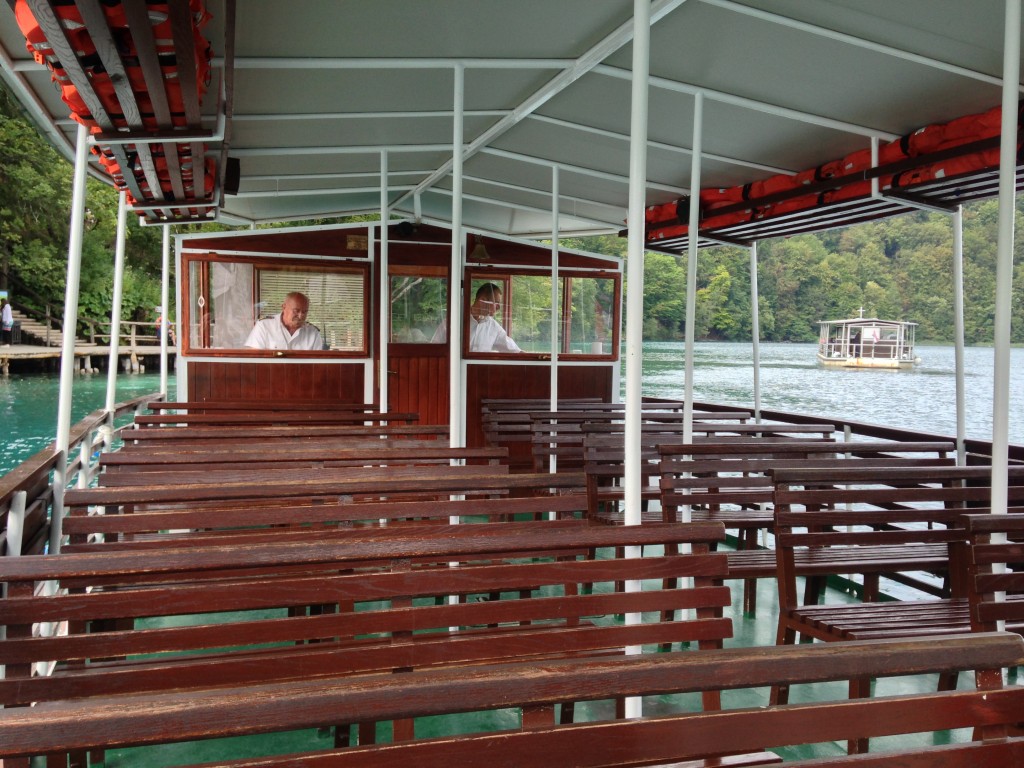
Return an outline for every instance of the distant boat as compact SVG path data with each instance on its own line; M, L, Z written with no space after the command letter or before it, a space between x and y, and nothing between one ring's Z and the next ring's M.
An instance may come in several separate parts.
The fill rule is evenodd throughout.
M874 318L857 317L848 319L819 321L820 328L817 358L824 365L834 367L909 369L921 361L914 349L916 322L885 320Z

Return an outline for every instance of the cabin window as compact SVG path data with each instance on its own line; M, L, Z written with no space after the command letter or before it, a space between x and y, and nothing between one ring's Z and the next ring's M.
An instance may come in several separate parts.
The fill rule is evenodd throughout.
M319 330L321 346L290 350L292 354L320 355L326 352L357 356L368 355L366 321L367 312L368 270L364 265L331 266L326 268L321 264L299 264L283 266L280 261L219 261L204 257L185 259L188 272L187 335L188 351L234 350L259 355L268 351L245 346L256 322L279 315L288 294L299 292L306 296L309 304L305 322Z
M445 344L447 339L446 319L448 302L448 281L446 271L428 270L397 266L391 268L390 285L390 343L416 343Z
M618 279L606 273L563 273L558 279L556 299L557 307L556 320L553 327L551 274L517 273L504 274L472 274L467 283L471 288L466 298L464 341L466 356L525 354L546 357L552 352L552 332L557 335L560 356L614 357L616 338L615 308L618 303ZM476 326L491 325L490 315L499 327L481 335ZM494 338L493 347L487 348L479 342L482 337L487 344ZM492 302L487 299L493 293L499 300ZM511 347L504 339L505 334L512 342Z

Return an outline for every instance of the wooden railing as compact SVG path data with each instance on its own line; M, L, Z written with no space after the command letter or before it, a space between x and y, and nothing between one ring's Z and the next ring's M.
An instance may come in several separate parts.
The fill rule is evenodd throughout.
M52 527L52 519L61 519L64 489L76 487L85 488L92 484L98 469L98 455L101 450L109 449L115 438L117 419L144 411L150 402L162 396L153 392L116 405L111 414L100 408L70 428L68 453L58 452L55 441L0 478L0 553L11 556L37 554L46 551L59 532L59 521L56 533Z

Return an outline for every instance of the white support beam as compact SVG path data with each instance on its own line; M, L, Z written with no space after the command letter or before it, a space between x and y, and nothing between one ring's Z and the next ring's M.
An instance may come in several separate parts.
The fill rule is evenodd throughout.
M650 87L690 95L701 92L707 99L783 118L857 135L873 137L889 141L899 138L899 135L879 129L838 120L740 96L662 77L649 78ZM602 64L594 69L595 73L625 80L631 79L629 70Z
M688 249L686 295L685 330L684 399L683 441L688 443L693 441L693 402L695 315L698 250L698 237L690 237ZM694 96L693 115L693 154L691 160L691 174L690 183L692 188L700 190L702 140L703 134L703 95L699 92ZM698 232L700 205L692 200L689 209L688 232Z
M120 340L121 316L127 220L127 193L123 190L118 193L118 214L115 247L115 255L109 341L107 386L105 406L108 415L112 415L116 401L116 389Z
M529 116L530 120L585 133L624 142L628 142L631 138L626 134L599 128L584 124L537 114ZM704 153L704 159L725 164L773 174L786 174L793 175L803 169L797 170L762 164L726 156ZM692 148L673 145L648 139L648 149L690 156L692 152Z
M629 184L628 176L566 163L496 148L485 148L480 153L497 157L551 167L556 164L562 173L573 173L627 185ZM645 185L648 190L660 191L675 195L684 195L689 194L689 188L647 181Z
M630 20L619 27L579 57L568 67L518 105L511 113L475 139L463 151L462 162L490 144L584 75L592 70L608 57L630 43L635 35L635 20ZM649 5L648 24L653 24L683 4L687 0L653 0ZM449 174L454 162L454 156L419 186L419 192L435 184Z
M994 373L993 377L991 509L992 513L1006 513L1008 498L1008 445L1010 378L1010 341L1014 248L1014 236L1018 95L1020 55L1021 0L1005 0L1005 10L1000 158L995 311L994 328Z
M738 3L731 0L700 0L706 4L714 6L800 31L883 55L922 65L929 68L960 76L987 84L1001 86L1002 80L984 73L958 66L947 62L844 33Z

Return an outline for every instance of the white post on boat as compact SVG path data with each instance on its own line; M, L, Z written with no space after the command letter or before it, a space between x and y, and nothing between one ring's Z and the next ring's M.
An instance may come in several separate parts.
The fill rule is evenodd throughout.
M760 364L759 341L760 334L759 315L758 261L757 252L757 244L755 240L750 247L751 314L752 332L753 380L753 399L755 423L761 423L760 376Z
M463 331L462 312L464 291L470 290L471 286L463 284L463 172L465 69L461 62L454 66L452 198L452 241L449 302L450 308L449 368L450 388L449 402L450 418L450 447L464 446L464 410L466 406L463 384L463 363L461 355Z
M964 353L964 304L963 281L963 205L957 207L953 217L953 266L954 315L955 367L955 395L957 464L961 466L966 463L966 450L965 446L966 432L966 409Z
M376 384L373 358L369 357L364 364L364 390L363 403L373 403L377 397L377 393L375 389ZM371 254L375 253L377 249L376 240L376 229L371 225L367 225L367 253Z
M73 181L64 313L57 428L55 446L59 454L54 472L50 540L49 545L51 553L59 553L61 544L64 492L67 480L68 451L70 438L72 391L75 368L75 348L80 282L86 194L87 152L88 129L80 123L77 130L74 177Z
M641 494L640 423L642 392L642 341L644 278L644 219L647 153L649 51L649 3L645 0L634 0L634 34L632 66L629 180L627 226L628 233L627 254L626 369L624 423L624 522L628 525L641 524Z
M994 334L994 352L991 508L993 513L1006 513L1008 496L1008 440L1010 361L1010 341L1014 238L1017 126L1019 87L1021 0L1006 0L1005 13L1000 155L996 291Z
M648 115L648 92L650 33L650 4L648 0L634 0L630 134L629 179L627 226L628 234L627 266L628 274L626 368L624 500L624 521L628 526L641 524L641 487L640 424L642 389L642 351L644 251ZM625 702L625 716L630 718L643 716L642 700L638 697L628 697ZM625 624L630 625L641 623L641 615L637 613L625 614ZM626 580L624 587L629 592L639 591L641 587L639 580ZM635 547L627 547L626 557L637 557L642 553ZM634 646L625 648L627 654L639 653L641 648Z
M126 191L120 190L119 195L117 229L116 236L109 346L107 388L106 392L105 409L108 415L108 427L113 427L112 416L116 399L116 389L120 340L121 320L127 213Z
M384 148L380 152L380 205L379 268L380 272L379 315L379 328L378 332L380 353L378 378L379 382L379 402L378 407L381 412L387 412L389 399L389 338L390 298L389 253L388 249L389 241L387 223L389 219L388 190L388 150Z
M688 250L685 329L684 404L684 423L683 438L686 443L692 442L693 434L693 387L694 369L693 365L698 243L699 235L700 178L701 174L703 92L697 91L694 95L693 136L691 156L690 203L688 225Z
M554 411L558 410L558 376L559 354L561 344L559 302L560 293L559 286L559 210L560 182L558 165L552 164L552 214L551 237L551 321L550 334L551 342L550 389L550 409ZM557 471L557 457L553 452L549 459L549 470L553 473ZM549 513L551 519L557 519L557 513Z
M170 295L169 287L170 275L170 225L166 224L162 226L162 262L161 285L161 313L158 331L160 342L160 378L159 391L164 400L167 400L168 388L168 374L169 368L168 361L169 323L168 319Z

